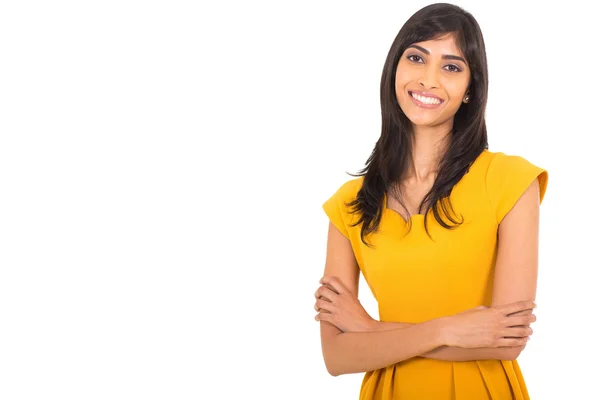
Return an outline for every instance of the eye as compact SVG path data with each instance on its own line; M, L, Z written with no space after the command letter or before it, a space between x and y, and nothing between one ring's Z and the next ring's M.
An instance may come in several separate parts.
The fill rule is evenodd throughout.
M450 68L449 71L452 72L461 72L462 70L457 66L453 64L451 64L446 66Z
M415 54L411 54L406 57L409 61L416 63L421 63L423 59L422 58L421 56ZM460 72L463 70L462 69L458 67L459 66L452 64L450 64L444 67L450 72Z
M418 59L421 59L422 61L422 58L420 56L413 54L407 56L407 59L413 62L419 62L411 58L414 57Z

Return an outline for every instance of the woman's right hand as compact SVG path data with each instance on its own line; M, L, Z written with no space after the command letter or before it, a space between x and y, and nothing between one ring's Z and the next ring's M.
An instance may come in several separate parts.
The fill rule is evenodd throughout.
M523 315L512 315L518 312L535 309L535 303L531 301L520 301L506 305L489 307L481 306L444 318L446 322L442 332L445 345L466 348L476 348L489 347L487 348L521 346L526 344L533 331L528 325L536 320L535 314Z

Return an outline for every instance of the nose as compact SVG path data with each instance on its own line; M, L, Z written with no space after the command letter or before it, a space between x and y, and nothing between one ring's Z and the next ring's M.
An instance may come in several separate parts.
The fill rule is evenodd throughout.
M422 74L419 78L418 83L426 89L437 88L439 87L439 75L438 77L439 72L437 67L431 64L425 66L422 70Z

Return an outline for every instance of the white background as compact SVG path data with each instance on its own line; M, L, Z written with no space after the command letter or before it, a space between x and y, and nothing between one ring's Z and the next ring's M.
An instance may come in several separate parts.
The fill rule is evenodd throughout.
M0 16L0 399L357 399L363 374L330 377L323 364L313 296L324 268L327 220L320 205L365 162L380 133L379 82L386 54L401 25L428 1L191 2L193 1L1 2ZM535 333L519 360L532 398L593 399L597 390L597 332L592 327L597 314L598 267L598 103L597 22L585 2L502 2L465 1L459 4L474 14L481 26L487 46L490 80L487 118L490 150L520 155L549 171L549 183L541 216L540 263ZM360 299L375 317L377 307L362 278Z

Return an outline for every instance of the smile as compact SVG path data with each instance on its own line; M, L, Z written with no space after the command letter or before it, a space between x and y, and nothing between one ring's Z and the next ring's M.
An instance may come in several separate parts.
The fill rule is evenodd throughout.
M427 108L435 108L440 105L444 101L436 97L432 97L420 95L415 93L411 91L409 91L410 96L414 103L420 107Z

